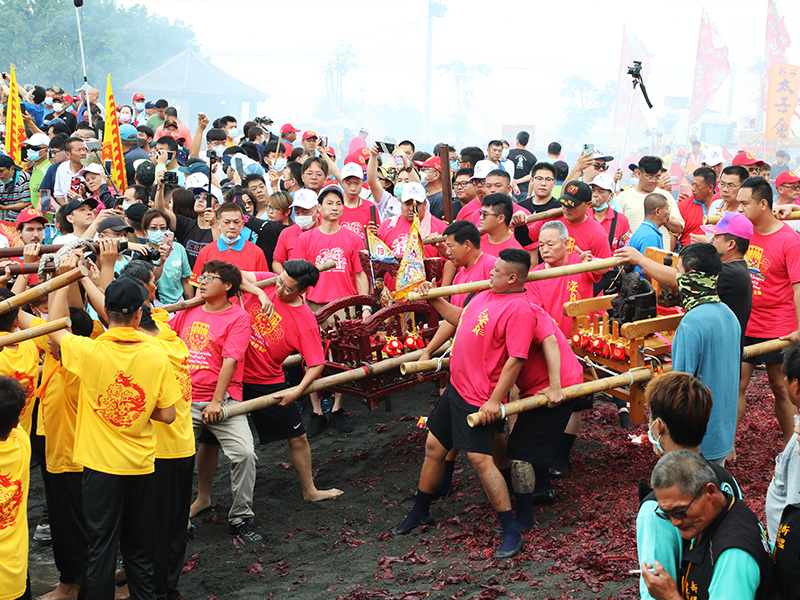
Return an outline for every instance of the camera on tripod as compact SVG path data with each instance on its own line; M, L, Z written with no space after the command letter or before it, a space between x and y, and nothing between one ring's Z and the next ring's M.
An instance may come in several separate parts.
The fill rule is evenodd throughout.
M637 79L641 79L642 64L641 61L633 61L634 66L628 68L627 74Z

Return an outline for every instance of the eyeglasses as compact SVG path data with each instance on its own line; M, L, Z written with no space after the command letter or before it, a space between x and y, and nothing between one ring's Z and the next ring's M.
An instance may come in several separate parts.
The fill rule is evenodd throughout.
M641 173L641 178L645 179L652 182L656 182L660 180L661 178L661 172L654 174Z
M213 281L215 279L219 279L221 280L222 278L216 275L202 275L197 278L199 283L209 283Z
M493 213L485 210L481 210L480 212L479 210L479 215L483 218L485 218L489 216L496 216L494 217L500 216L496 213Z
M556 181L554 177L550 177L534 176L533 180L538 183L544 182L548 184L552 183Z
M722 181L718 183L718 185L720 189L736 189L742 186L741 185L741 184L722 182Z
M469 181L463 181L461 182L455 182L453 185L454 188L465 188L472 183Z
M800 190L800 185L781 184L783 185L779 186L780 188L784 188L789 190L796 191Z
M609 166L608 164L595 162L593 165L594 169L601 171L605 171L608 170Z
M693 503L704 491L705 487L703 487L692 499L687 506L681 509L675 509L668 511L663 511L658 505L655 509L655 514L661 518L668 521L672 519L682 520L687 518L687 512Z

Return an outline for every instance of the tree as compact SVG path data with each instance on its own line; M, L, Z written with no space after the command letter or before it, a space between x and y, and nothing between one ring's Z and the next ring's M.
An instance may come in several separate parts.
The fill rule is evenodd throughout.
M165 60L185 49L195 39L191 28L181 22L170 23L168 19L152 15L140 4L128 9L118 7L113 0L93 0L84 4L80 11L87 72L90 84L104 91L107 74L112 73L112 82L117 87L155 68ZM69 92L81 86L83 77L74 4L69 0L3 0L0 4L0 20L4 27L4 41L0 48L0 70L7 71L10 63L14 63L19 83L35 83L46 86L58 85Z
M342 82L345 75L358 68L358 66L353 59L356 54L350 45L340 45L337 49L335 54L327 63L323 70L326 80L327 94L329 99L332 118L338 118L341 114L343 94Z
M571 75L565 79L559 92L559 98L568 100L563 108L564 120L559 132L565 139L575 141L587 135L590 128L594 128L598 123L612 117L616 93L616 84L612 81L608 81L603 89L598 89L590 82L577 75Z

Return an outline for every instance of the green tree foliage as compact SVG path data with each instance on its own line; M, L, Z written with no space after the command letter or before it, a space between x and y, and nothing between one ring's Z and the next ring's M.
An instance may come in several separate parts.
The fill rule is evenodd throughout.
M603 89L598 89L590 82L576 75L572 75L565 79L559 92L559 98L564 101L562 109L564 116L560 130L561 135L567 140L574 142L579 141L603 121L612 117L616 95L616 84L612 81L608 81Z
M167 19L152 15L140 4L128 9L118 7L113 0L86 0L80 11L87 71L90 85L104 91L107 74L112 73L112 82L116 88L156 67L165 60L185 49L195 39L192 30L180 21L172 23ZM46 86L59 85L69 92L78 88L83 81L75 8L72 0L0 0L0 18L4 31L3 42L0 46L0 70L7 71L10 63L14 63L19 83L36 83Z

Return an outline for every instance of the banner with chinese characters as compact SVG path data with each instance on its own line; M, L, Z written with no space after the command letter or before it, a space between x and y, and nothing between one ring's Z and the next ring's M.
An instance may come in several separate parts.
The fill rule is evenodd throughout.
M781 63L776 63L771 66L769 75L766 113L765 136L766 140L786 141L790 140L790 125L797 103L800 86L800 66Z

